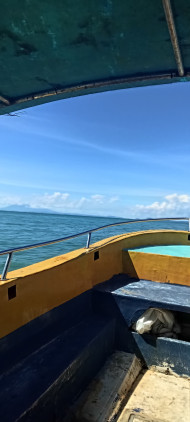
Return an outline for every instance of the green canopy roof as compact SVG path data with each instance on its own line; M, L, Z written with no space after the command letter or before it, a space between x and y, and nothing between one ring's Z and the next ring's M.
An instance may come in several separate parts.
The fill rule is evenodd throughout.
M120 0L7 0L0 2L0 113L2 114L51 101L85 94L117 89L190 80L190 0Z

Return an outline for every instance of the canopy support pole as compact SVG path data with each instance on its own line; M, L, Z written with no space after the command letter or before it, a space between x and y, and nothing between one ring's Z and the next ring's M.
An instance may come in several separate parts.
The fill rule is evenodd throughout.
M0 101L7 105L11 105L10 104L9 100L0 95Z
M184 70L179 44L176 29L173 14L170 0L163 0L163 5L166 19L168 26L169 31L172 44L177 65L179 76L184 76Z

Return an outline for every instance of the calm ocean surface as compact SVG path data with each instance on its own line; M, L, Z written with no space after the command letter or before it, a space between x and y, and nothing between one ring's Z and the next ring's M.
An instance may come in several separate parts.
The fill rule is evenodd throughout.
M0 251L7 249L50 240L74 234L115 222L124 221L124 219L101 217L64 215L54 214L32 213L0 211ZM9 270L17 269L49 258L54 256L63 254L72 250L86 246L87 235L78 238L59 243L54 245L42 247L23 252L15 253L12 260L11 266ZM101 239L117 234L133 231L147 229L161 229L159 228L182 230L188 230L188 222L154 222L149 223L140 223L131 225L108 228L92 234L91 244ZM5 255L4 257L0 257L0 273L1 273L6 259Z

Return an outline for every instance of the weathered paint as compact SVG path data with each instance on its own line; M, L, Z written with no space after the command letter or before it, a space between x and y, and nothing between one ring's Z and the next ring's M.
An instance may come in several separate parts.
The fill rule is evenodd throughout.
M109 353L116 349L134 353L148 365L152 366L157 362L159 367L164 363L163 368L169 368L178 373L187 374L190 367L189 354L190 343L176 341L165 339L157 339L158 344L153 336L149 336L145 346L140 343L143 339L140 335L140 342L136 341L135 335L130 329L129 319L140 308L153 305L153 298L160 300L160 307L170 305L179 310L179 306L188 312L188 287L166 284L161 285L148 281L139 281L125 282L126 274L119 277L119 286L115 281L97 285L89 291L44 314L5 337L0 342L1 353L11 338L11 349L8 356L13 368L6 367L0 379L0 418L5 422L13 422L18 415L22 415L18 420L25 422L32 420L43 422L53 420L63 420L68 407L79 392L83 390L101 366ZM22 340L21 348L25 349L24 354L16 361L14 355L18 353L17 343ZM29 343L34 343L34 350L27 350ZM52 335L47 337L48 325ZM42 342L40 345L38 336L42 334ZM91 299L95 298L91 307ZM39 331L35 328L41 325Z
M94 262L94 253L93 246L89 252L84 249L78 250L62 256L54 258L48 260L8 274L11 279L0 284L0 304L1 302L0 315L1 322L0 331L0 337L4 336L32 320L58 306L92 288L96 283L101 282L109 278L115 273L121 272L122 266L122 262L121 245L110 241L110 245L105 248L101 248L99 254L99 259ZM8 288L16 283L16 296L13 300L8 300ZM103 243L96 246L101 247Z
M149 308L160 308L167 309L175 311L190 313L190 302L189 287L185 286L165 284L160 284L145 280L136 281L133 279L129 279L128 284L115 290L112 290L111 294L112 294L116 303L129 327Z
M97 284L101 283L109 279L115 274L121 273L127 271L126 264L126 254L122 255L122 250L146 245L165 244L188 244L188 232L177 232L164 230L166 231L156 231L144 232L115 236L101 241L91 246L89 250L82 249L35 264L25 268L8 273L9 280L0 282L0 319L1 323L0 330L0 338L20 327L43 314L88 290ZM13 300L8 300L8 288L16 284L16 296ZM94 261L94 251L99 249L99 259ZM186 264L188 272L189 267L187 259Z
M124 267L124 271L131 277L139 279L147 279L153 281L164 283L172 283L186 285L190 286L190 259L188 258L181 257L140 252L132 251L123 251L124 259L123 257Z
M74 399L88 384L96 374L112 351L114 344L114 319L103 318L97 315L94 315L56 337L21 361L10 370L4 373L0 378L0 420L3 422L27 421L43 422L57 420L62 421L71 403Z
M6 372L16 365L22 360L26 358L40 348L49 343L55 338L67 331L81 322L85 320L89 321L93 315L92 302L92 289L74 298L38 317L4 337L0 339L0 373Z
M80 421L91 422L110 422L116 420L119 412L126 401L126 396L140 372L142 368L141 362L137 359L135 355L116 350L107 360L104 366L90 384L79 400L75 411L73 411L74 415L74 420L80 422Z
M116 89L157 84L189 81L190 58L188 52L188 47L190 40L189 31L190 9L188 0L182 0L174 4L176 27L179 31L180 39L180 48L186 73L183 77L179 76L162 3L161 1L141 0L138 8L131 0L64 1L64 6L59 0L21 0L17 3L13 0L0 1L0 13L3 18L0 22L0 32L1 36L0 45L1 52L0 61L1 66L0 83L1 88L0 97L0 113L6 113L52 101L75 96L89 94Z
M189 326L190 302L189 287L177 285L155 283L150 281L130 279L125 275L118 275L108 282L94 288L95 295L92 296L95 306L103 315L114 316L116 320L116 347L120 350L132 353L136 353L139 357L144 360L147 366L157 365L161 366L163 362L170 362L175 368L175 372L181 374L190 374L190 360L188 356L190 349L190 344L188 341L164 339L157 339L151 335L141 336L132 332L131 328L133 323L148 309L153 307L157 308L168 309L175 312L177 320L181 325L185 320L187 323L187 331ZM184 340L187 336L184 332Z
M176 339L164 338L161 337L157 338L147 334L145 335L140 335L137 333L133 333L134 340L137 346L136 351L140 356L142 356L145 362L148 367L152 367L152 366L165 368L166 372L170 372L171 371L179 375L184 376L190 376L190 343Z

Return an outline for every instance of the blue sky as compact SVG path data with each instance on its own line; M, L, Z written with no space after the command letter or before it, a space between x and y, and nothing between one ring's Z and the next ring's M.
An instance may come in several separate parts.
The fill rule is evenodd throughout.
M15 204L27 204L32 208L48 208L60 212L99 215L109 215L125 217L148 217L189 215L190 205L190 189L189 185L190 163L190 84L186 83L116 91L58 101L19 112L19 117L1 116L0 193L0 208Z

